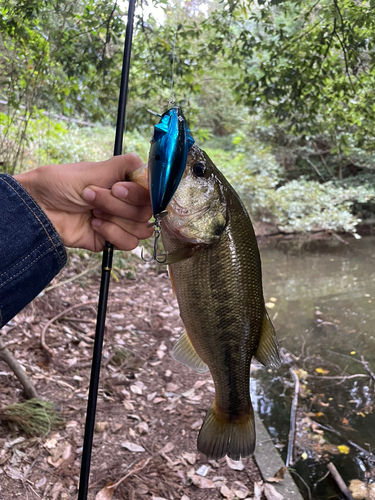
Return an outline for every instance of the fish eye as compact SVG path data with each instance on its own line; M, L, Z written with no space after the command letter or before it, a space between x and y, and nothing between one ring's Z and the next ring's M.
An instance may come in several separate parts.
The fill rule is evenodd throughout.
M197 162L193 167L193 173L198 177L202 177L205 175L206 171L206 166L205 164L201 162Z
M155 158L156 161L159 161L160 159L160 155L156 155Z

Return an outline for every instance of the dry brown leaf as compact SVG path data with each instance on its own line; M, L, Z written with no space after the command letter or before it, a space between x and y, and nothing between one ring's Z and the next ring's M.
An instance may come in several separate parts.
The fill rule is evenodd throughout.
M273 485L265 483L263 486L263 490L265 497L266 495L267 500L283 500L284 498L284 496L278 492L277 491Z
M249 490L245 484L239 481L235 481L232 485L232 489L236 495L239 499L245 499L249 494L250 493Z
M233 470L235 470L242 471L244 468L245 467L242 461L235 461L230 458L227 456L226 455L226 460L228 467L229 467Z
M263 491L263 482L254 482L254 500L261 500L262 495Z
M142 389L137 385L134 384L130 385L130 391L134 394L138 395L142 395Z
M163 454L171 452L174 448L174 444L172 442L168 442L159 452L159 453Z
M145 434L149 433L149 427L147 423L142 421L136 427L136 428L140 435L141 434Z
M375 500L375 483L367 484L359 480L350 480L349 489L353 495L354 500L363 500L361 499L370 500Z
M167 392L176 392L180 387L180 385L170 382L166 384L166 388L165 388Z
M222 495L222 496L231 500L233 500L235 496L235 493L229 488L225 485L223 485L220 490L220 492Z
M190 425L191 429L195 430L201 427L203 423L203 419L201 418L197 420Z
M126 441L120 444L124 448L128 449L129 451L136 452L143 452L146 450L141 446L136 444L128 441Z
M285 473L287 469L287 467L286 466L282 466L276 473L275 476L267 478L266 481L271 482L275 482L277 483L283 480L284 478Z
M197 455L195 453L191 453L185 452L182 456L189 464L194 465L196 462Z
M113 496L114 492L114 488L109 488L114 484L111 480L111 482L107 483L105 487L96 494L95 500L111 500Z
M96 422L95 425L95 432L100 433L102 433L108 428L109 424L109 423L105 421L106 422Z
M126 400L125 401L124 399L123 404L126 410L130 411L134 411L134 406L130 401Z
M201 489L212 489L216 488L216 487L213 481L204 477L199 476L195 474L191 476L189 476L192 481L193 485Z

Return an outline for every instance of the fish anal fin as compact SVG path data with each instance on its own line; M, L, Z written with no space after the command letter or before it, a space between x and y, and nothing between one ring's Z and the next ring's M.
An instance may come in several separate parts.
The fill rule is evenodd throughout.
M184 332L179 339L175 345L172 351L172 358L177 361L200 373L203 373L209 371L208 367L202 360L196 352L186 332Z
M262 326L261 334L258 346L254 357L265 366L273 368L279 368L281 364L279 353L279 350L276 337L274 328L268 314L266 310L265 311Z
M249 455L253 455L255 447L255 434L254 415L252 407L250 406L248 414L244 415L237 421L232 421L219 414L215 410L215 402L208 411L198 437L197 446L198 450L203 453L209 458L216 460L220 459L226 455L230 458L237 461Z

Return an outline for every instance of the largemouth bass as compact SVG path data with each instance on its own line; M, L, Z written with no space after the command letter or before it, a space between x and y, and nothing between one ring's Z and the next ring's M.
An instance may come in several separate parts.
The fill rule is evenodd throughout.
M260 257L256 239L250 218L238 195L204 151L195 145L190 149L185 170L179 186L167 208L168 214L162 221L162 241L168 256L169 271L180 309L180 314L186 330L171 352L174 359L200 372L210 370L215 386L215 399L207 414L199 434L197 445L199 451L214 459L227 455L234 460L253 454L255 446L255 434L254 417L250 396L249 384L251 360L253 356L266 366L277 368L280 362L275 332L266 310L263 295ZM145 184L135 171L132 180Z

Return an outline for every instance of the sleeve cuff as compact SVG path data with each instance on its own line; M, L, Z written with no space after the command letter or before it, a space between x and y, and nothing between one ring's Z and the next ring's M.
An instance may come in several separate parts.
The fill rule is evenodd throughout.
M67 254L63 243L52 223L40 207L20 183L8 174L0 174L0 328L38 295L66 264L67 260Z

